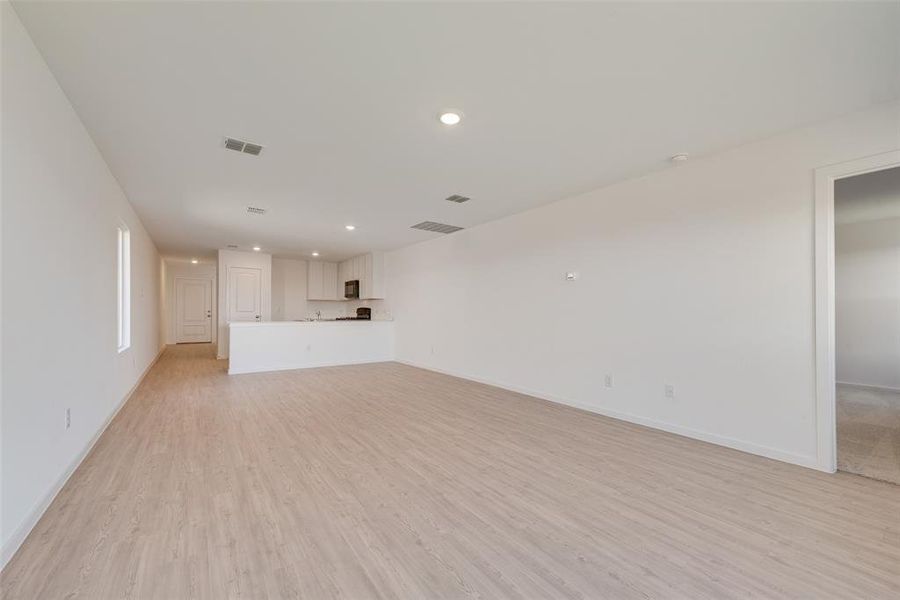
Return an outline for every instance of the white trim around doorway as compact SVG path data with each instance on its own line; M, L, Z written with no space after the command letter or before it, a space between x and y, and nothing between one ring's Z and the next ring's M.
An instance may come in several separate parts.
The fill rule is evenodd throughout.
M835 321L835 293L834 284L835 262L834 195L835 182L840 179L900 166L900 149L815 169L815 336L816 392L817 466L822 471L835 472L837 464L836 421Z

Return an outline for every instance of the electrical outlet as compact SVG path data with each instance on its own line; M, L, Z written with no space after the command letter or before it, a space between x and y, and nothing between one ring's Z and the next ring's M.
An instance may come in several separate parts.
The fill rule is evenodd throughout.
M664 387L664 393L666 398L673 398L675 397L674 386L667 383Z
M66 408L65 413L65 429L67 430L70 428L71 424L71 410L70 408Z
M611 374L606 374L604 378L604 383L606 388L612 388L613 386L613 378Z

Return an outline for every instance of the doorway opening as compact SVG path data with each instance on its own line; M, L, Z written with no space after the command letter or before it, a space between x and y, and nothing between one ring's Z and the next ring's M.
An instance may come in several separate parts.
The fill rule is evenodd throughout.
M837 469L900 484L900 166L841 179L835 182L835 351L837 443Z
M900 150L816 170L816 347L818 459L819 468L832 472L840 470L900 484L900 312Z

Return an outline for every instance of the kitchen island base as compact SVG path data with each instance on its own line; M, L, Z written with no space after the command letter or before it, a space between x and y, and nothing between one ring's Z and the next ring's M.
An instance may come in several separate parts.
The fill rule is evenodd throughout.
M229 324L230 350L228 374L237 374L388 361L394 360L394 330L392 321L345 320L338 321L256 322L233 322Z

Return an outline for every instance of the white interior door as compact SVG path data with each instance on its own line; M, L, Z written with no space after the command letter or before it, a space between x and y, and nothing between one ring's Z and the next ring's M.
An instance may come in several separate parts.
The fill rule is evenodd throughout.
M211 342L212 330L211 312L212 308L212 283L210 279L177 278L176 283L175 305L176 323L176 343L186 343Z
M262 270L257 268L239 267L230 267L228 275L228 321L261 321L262 275Z

